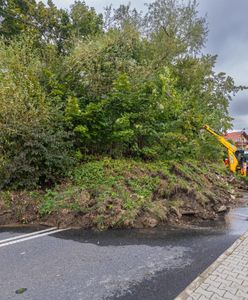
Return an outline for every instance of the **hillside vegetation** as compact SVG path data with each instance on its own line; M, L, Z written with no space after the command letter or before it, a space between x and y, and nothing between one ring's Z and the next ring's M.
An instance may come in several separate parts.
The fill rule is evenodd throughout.
M60 215L75 212L101 228L136 224L140 217L146 216L163 222L168 219L168 213L173 207L178 217L182 214L177 208L188 199L198 199L202 207L211 205L213 214L217 204L212 204L214 187L220 184L213 178L215 166L205 174L205 167L221 160L223 151L213 138L201 130L204 124L208 124L218 131L224 131L231 128L231 118L227 112L231 96L245 87L236 86L232 78L224 73L215 73L214 68L217 56L202 54L208 31L206 18L199 15L197 1L157 0L148 5L146 13L141 13L125 4L114 10L110 5L103 14L99 14L84 2L76 1L69 10L59 9L49 0L47 4L33 0L0 1L0 184L2 207L10 207L18 220L29 221L23 215L30 207L36 211L31 218ZM198 168L203 161L204 169Z
M244 186L238 179L234 179L225 168L217 164L202 164L189 160L183 162L173 161L159 161L151 163L147 163L128 160L114 160L106 158L101 160L89 162L81 166L76 167L70 175L70 179L63 183L45 191L0 192L0 206L1 218L0 225L14 223L39 223L54 226L72 226L88 228L95 227L99 229L137 227L153 227L159 224L167 224L180 225L208 219L216 219L221 214L237 203L237 189Z

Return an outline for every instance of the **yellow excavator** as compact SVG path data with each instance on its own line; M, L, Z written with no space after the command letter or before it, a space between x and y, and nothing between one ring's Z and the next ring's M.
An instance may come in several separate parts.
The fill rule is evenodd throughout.
M230 171L234 173L239 172L246 177L247 173L247 167L246 158L244 150L239 150L236 146L232 144L228 141L222 136L217 133L207 125L203 127L210 133L227 149L228 157L228 163Z

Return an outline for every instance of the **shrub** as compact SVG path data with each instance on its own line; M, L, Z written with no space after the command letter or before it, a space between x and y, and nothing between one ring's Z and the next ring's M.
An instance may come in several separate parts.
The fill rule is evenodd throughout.
M68 135L60 124L59 110L55 107L52 108L49 100L40 82L40 76L42 71L43 65L38 54L33 49L32 42L24 38L22 41L14 40L7 44L0 40L0 188L32 188L37 185L52 184L60 178L64 176L71 161L69 156L70 146Z
M41 186L50 186L65 176L73 161L70 155L71 147L68 134L61 128L53 128L49 126L39 126L28 128L30 127L22 126L18 131L7 136L0 132L0 143L4 158L0 163L0 188L5 188L9 187L17 189L20 188L26 188L31 189L38 185Z

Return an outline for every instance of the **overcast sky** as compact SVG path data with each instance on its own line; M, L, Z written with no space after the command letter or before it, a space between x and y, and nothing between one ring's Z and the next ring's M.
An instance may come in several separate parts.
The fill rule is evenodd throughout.
M218 55L218 59L216 67L216 71L223 71L234 78L237 85L241 84L248 86L248 9L248 0L198 0L199 4L199 10L201 15L207 14L207 16L209 27L209 34L205 52ZM248 131L248 91L242 91L233 100L230 106L230 115L235 118L234 123L234 128L235 130L246 128ZM95 7L98 12L101 12L104 7L112 3L116 6L130 2L125 0L86 0L86 4L89 6ZM136 0L134 1L130 1L138 10L144 10L144 3L153 2L150 0ZM72 0L53 0L59 7L68 8L74 1Z

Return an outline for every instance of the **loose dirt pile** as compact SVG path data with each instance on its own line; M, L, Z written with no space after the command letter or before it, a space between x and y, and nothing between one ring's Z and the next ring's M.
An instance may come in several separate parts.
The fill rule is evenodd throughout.
M225 213L232 207L239 205L239 198L243 190L247 189L246 184L241 178L232 176L224 167L207 163L201 164L193 161L179 162L171 162L144 163L122 160L101 160L87 163L78 167L71 175L68 181L52 189L44 191L40 190L34 191L5 191L0 193L0 225L6 225L15 223L28 224L43 224L64 227L76 227L105 229L110 228L132 228L153 227L163 224L191 224L200 220L212 220Z

